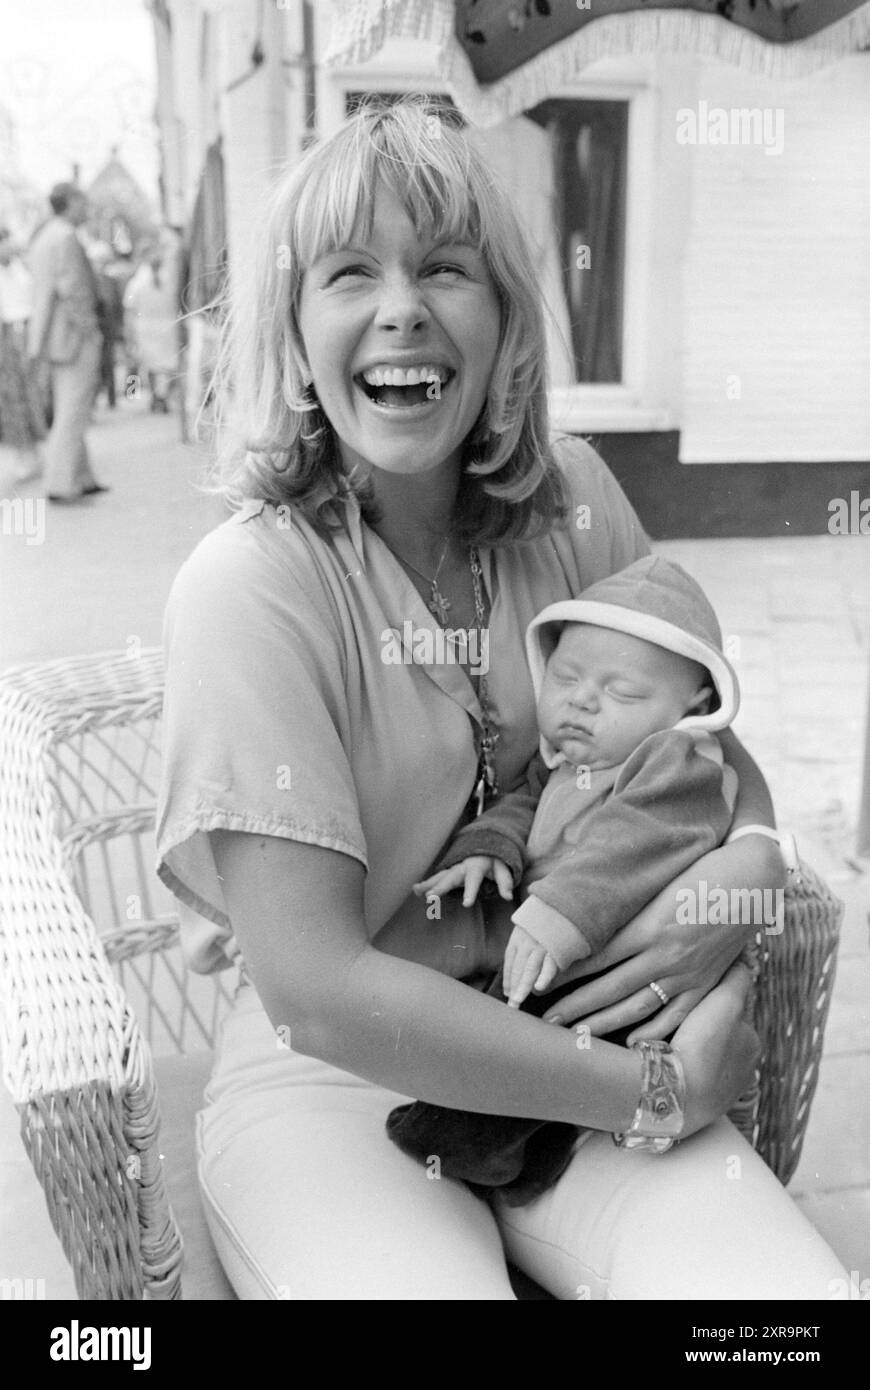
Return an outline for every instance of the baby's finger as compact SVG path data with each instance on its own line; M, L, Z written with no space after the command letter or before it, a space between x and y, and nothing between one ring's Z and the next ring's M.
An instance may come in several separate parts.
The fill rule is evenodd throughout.
M546 992L552 983L558 973L558 967L555 961L548 954L534 984L534 988L536 992Z
M517 949L513 936L509 938L504 955L502 969L502 990L505 997L509 997L514 980L518 978L517 965Z
M493 864L492 875L502 897L510 901L513 897L513 877L507 865L502 860L494 860Z
M437 874L423 880L412 884L412 890L415 895L420 896L428 892L435 890L435 886L441 879L443 875Z
M457 865L438 872L423 880L412 885L413 892L418 896L433 892L443 895L462 885L465 875L461 865Z
M540 969L540 960L535 955L531 955L521 962L516 982L511 984L508 993L508 1002L510 1007L518 1008L523 1003L530 993Z
M465 887L463 897L463 906L467 907L472 905L475 901L480 887L486 874L486 869L476 860L469 863L466 867L464 877Z

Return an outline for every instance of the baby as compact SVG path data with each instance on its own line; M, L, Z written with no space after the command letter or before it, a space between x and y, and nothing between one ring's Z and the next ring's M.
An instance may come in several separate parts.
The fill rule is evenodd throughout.
M506 898L520 884L524 900L512 915L513 929L504 956L503 989L510 1005L543 1013L554 1000L528 1000L531 991L545 992L561 971L597 952L661 890L726 837L738 788L733 770L724 764L716 732L731 724L740 702L736 675L724 656L717 617L697 583L677 565L659 557L646 557L587 590L582 598L551 604L528 625L526 648L537 703L540 749L521 788L505 795L458 832L434 875L413 887L428 898L462 888L466 905L472 903L484 878L491 878ZM577 1131L573 1126L453 1111L419 1102L392 1111L387 1130L402 1149L424 1159L437 1154L444 1175L462 1178L484 1191L498 1186L515 1205L533 1198L558 1178L570 1159Z

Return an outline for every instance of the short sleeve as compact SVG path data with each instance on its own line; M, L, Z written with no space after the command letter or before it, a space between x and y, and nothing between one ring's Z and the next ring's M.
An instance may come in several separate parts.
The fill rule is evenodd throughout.
M558 436L552 443L569 495L568 502L571 513L567 524L576 544L584 546L587 555L584 578L588 584L616 572L651 553L651 544L634 509L613 474L589 443L578 436Z
M220 828L293 839L340 851L367 863L365 843L348 755L349 723L343 676L343 649L339 625L303 543L254 515L247 519L240 515L208 535L179 572L170 594L164 624L166 668L162 771L157 830L158 876L182 902L232 936L207 832ZM198 969L215 969L215 958L190 962Z

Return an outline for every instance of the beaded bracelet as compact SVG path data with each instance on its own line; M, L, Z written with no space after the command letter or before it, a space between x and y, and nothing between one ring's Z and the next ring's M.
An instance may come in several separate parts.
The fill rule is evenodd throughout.
M684 1127L685 1081L681 1058L666 1041L638 1040L633 1046L641 1051L642 1065L641 1097L630 1128L625 1132L613 1135L614 1143L621 1148L659 1153L667 1152Z

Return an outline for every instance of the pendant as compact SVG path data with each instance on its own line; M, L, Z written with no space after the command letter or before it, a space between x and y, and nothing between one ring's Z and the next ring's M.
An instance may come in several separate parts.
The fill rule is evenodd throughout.
M437 586L433 581L431 599L427 601L427 607L442 625L446 622L448 612L452 606L443 594L438 590Z

